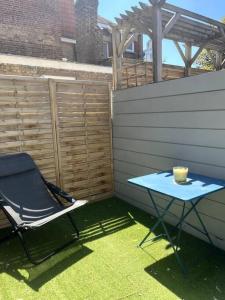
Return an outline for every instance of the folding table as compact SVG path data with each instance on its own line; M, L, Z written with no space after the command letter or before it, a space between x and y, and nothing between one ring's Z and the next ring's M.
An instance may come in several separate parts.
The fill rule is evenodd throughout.
M149 196L158 219L157 221L144 238L139 245L140 247L145 243L152 240L147 240L153 231L161 224L164 230L166 236L171 246L172 247L178 263L183 271L186 272L186 269L178 253L178 250L183 223L187 224L206 236L211 245L213 245L212 240L200 215L196 207L205 196L225 188L225 181L217 179L196 174L190 173L185 184L179 184L175 182L171 171L165 171L131 179L128 180L128 182L137 186L147 189ZM176 242L175 244L165 224L164 219L172 205L176 201L182 202L182 212L179 218L179 220L175 227L178 231ZM170 199L166 207L160 212L161 209L157 206L157 201L153 193L154 192L168 196ZM202 230L191 224L185 221L186 219L193 210L200 223ZM186 206L187 203L191 203L189 207Z

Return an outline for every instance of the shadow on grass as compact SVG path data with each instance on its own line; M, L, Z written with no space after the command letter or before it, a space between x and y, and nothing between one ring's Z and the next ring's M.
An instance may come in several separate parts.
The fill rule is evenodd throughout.
M79 228L81 232L80 239L81 242L84 243L90 242L97 239L102 238L108 235L113 234L136 224L135 219L129 212L128 205L121 201L116 198L112 198L104 201L99 202L86 206L82 207L79 212L76 216L77 223L79 224Z
M189 274L185 276L183 275L174 254L171 254L171 246L169 244L162 243L166 254L169 249L169 255L159 260L158 258L152 255L151 247L159 247L159 245L147 243L141 251L143 251L153 259L154 263L148 266L145 270L149 275L153 277L164 286L174 293L179 299L196 300L225 300L225 258L224 251L214 247L205 242L194 237L182 231L180 249L179 254L184 262ZM127 208L134 218L136 222L140 223L148 228L152 227L155 223L157 219L149 214L131 206ZM170 233L173 232L172 237L176 233L173 226L166 224L167 227ZM161 225L154 232L155 236L164 232ZM156 243L160 242L160 238L157 242ZM176 246L176 241L173 242Z
M153 277L159 282L170 290L180 298L178 299L199 300L208 300L215 299L220 300L225 299L225 261L224 252L211 246L204 242L185 233L183 233L183 241L179 254L183 261L184 261L188 271L187 275L183 275L178 265L174 253L162 259L147 267L145 270L149 275ZM165 251L169 248L166 246ZM150 248L147 249L150 253Z
M90 255L93 251L86 246L85 243L101 238L119 231L135 224L133 218L128 214L127 207L122 205L117 205L118 203L116 199L109 200L85 206L78 210L72 215L76 222L80 230L80 240L75 242L71 246L66 248L51 258L37 266L31 265L28 261L17 238L15 238L6 243L0 245L0 273L5 273L15 278L20 281L23 281L33 289L37 291L45 284L80 260ZM70 239L73 234L73 229L67 218L62 217L53 222L49 223L39 230L26 233L26 238L30 250L34 258L39 258L44 256ZM7 230L2 230L1 235L7 234Z
M45 284L80 260L84 258L93 252L87 247L79 245L75 245L66 249L62 252L60 254L56 255L48 260L37 266L31 266L23 255L19 255L16 253L17 256L14 257L12 261L8 260L7 263L3 263L0 268L1 272L4 272L13 277L19 281L23 281L30 287L34 290L37 291Z
M8 242L0 246L0 273L5 273L13 277L19 281L25 282L28 286L37 291L45 284L80 260L91 254L92 250L82 244L78 241L74 240L74 243L57 254L37 266L32 265L28 260L24 253L21 245L17 237ZM54 227L53 224L46 226L47 228L25 234L32 256L36 259L40 258L51 252L56 248L63 244L72 237L72 232L65 220L59 222L54 222ZM66 235L63 229L67 228Z

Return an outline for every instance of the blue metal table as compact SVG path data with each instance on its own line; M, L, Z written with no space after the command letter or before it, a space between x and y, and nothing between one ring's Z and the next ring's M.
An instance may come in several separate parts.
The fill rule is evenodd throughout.
M182 228L184 222L203 234L207 237L211 245L214 245L201 217L200 216L196 207L198 204L205 196L225 188L225 181L200 175L191 173L188 176L187 182L184 184L179 184L175 182L171 171L165 171L131 179L128 180L128 182L137 186L147 189L149 195L158 219L157 221L144 238L139 245L141 247L145 242L153 241L148 239L152 232L161 224L164 230L165 234L164 234L167 238L174 251L177 261L183 271L186 272L186 269L178 253L178 248L180 243L180 239ZM164 219L172 205L176 201L182 202L182 212L178 222L175 227L178 231L176 242L176 246L165 224ZM169 196L170 200L161 214L157 204L152 192L155 192L164 195ZM202 228L202 230L184 221L192 211L196 214ZM190 206L188 209L185 205L190 202Z

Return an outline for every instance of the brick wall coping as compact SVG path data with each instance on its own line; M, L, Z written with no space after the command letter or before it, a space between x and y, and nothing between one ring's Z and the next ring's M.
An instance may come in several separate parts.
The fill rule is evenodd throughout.
M48 68L57 69L76 71L82 71L100 73L108 74L112 74L112 68L110 67L101 66L88 64L84 64L73 62L65 62L57 60L53 60L37 58L24 56L10 55L4 54L0 54L0 64L5 64L20 65L36 67Z

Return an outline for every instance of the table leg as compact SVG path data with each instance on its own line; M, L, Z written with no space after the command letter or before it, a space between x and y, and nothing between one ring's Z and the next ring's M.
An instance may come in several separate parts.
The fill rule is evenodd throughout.
M148 238L151 234L161 223L163 218L167 213L169 209L175 200L173 197L172 199L167 206L161 215L158 216L158 220L157 221L152 228L151 227L148 233L140 243L138 246L141 247L145 242L149 242L147 240ZM148 193L152 201L152 196L150 191L148 189Z
M170 244L173 249L174 253L178 263L181 268L184 274L185 273L187 272L187 271L184 265L184 264L179 256L177 249L175 246L171 237L164 222L163 218L160 214L159 210L150 191L148 191L153 204L160 222L162 225L168 240ZM175 199L174 198L170 201L173 203ZM168 208L167 211L165 212L168 212Z
M176 244L176 250L178 250L178 248L180 245L180 240L182 228L183 223L180 223L179 230L177 235ZM184 215L185 209L186 204L185 201L184 201L182 209L182 211L180 219L182 219Z
M195 203L190 202L192 203L192 206L183 216L175 226L174 229L177 229L180 225L180 224L184 222L184 221L187 217L194 209L200 201L201 199L202 201L202 197L198 199L197 199Z
M196 207L198 204L203 198L204 197L200 197L199 200L198 198L194 204L191 200L191 207L187 212L187 213L183 215L183 216L180 220L175 227L175 229L179 227L184 221L192 211L194 211L203 229L203 231L202 231L196 227L192 225L187 223L189 225L197 231L199 231L201 233L206 235L211 245L214 246L214 245L210 236L203 221L200 216L196 208Z
M196 208L196 206L193 206L195 205L191 202L193 209L194 210L197 217L205 233L205 234L207 237L211 245L214 246L214 245L210 236L203 221L202 220Z

